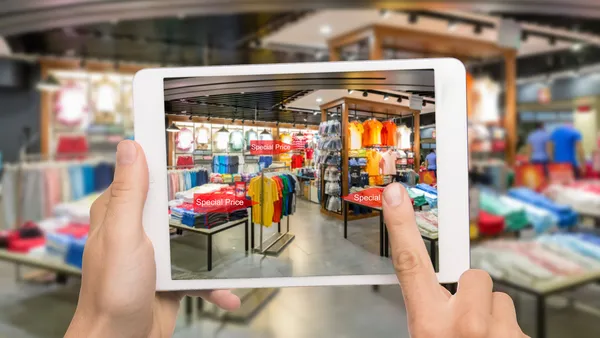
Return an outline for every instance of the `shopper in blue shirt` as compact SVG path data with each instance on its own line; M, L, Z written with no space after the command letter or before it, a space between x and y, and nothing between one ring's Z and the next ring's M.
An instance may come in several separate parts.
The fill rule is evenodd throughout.
M200 296L226 310L237 310L240 306L240 299L228 290L163 292L156 292L156 269L153 246L142 227L143 210L149 186L148 167L142 148L133 141L123 141L117 148L115 177L111 185L93 204L90 214L90 234L85 245L83 260L81 289L76 310L65 337L167 337L173 334L181 299L185 295ZM456 294L452 295L440 285L431 261L416 224L413 205L407 192L398 182L385 187L382 205L392 251L394 270L400 283L407 313L409 335L416 337L526 337L519 327L513 302L507 294L493 291L492 278L483 270L469 270L460 277Z
M564 125L555 129L550 136L550 149L549 153L551 162L556 163L566 163L572 166L575 178L579 178L583 170L585 164L581 133L572 126Z
M432 149L428 155L426 156L425 163L427 170L432 171L433 171L435 177L437 177L437 159L435 151L435 149Z
M541 123L537 123L534 131L530 133L527 139L527 154L531 164L536 164L543 165L545 173L547 174L547 165L549 161L550 143L550 134L544 129L544 125Z

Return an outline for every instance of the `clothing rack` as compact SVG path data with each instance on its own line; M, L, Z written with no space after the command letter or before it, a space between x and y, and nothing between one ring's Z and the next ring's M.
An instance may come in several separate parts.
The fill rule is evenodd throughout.
M258 248L253 248L254 252L257 252L261 254L272 255L276 255L283 250L284 247L295 238L295 235L290 233L290 225L289 214L287 217L287 225L285 233L281 233L281 219L278 225L278 232L265 241L263 241L263 225L260 226L260 239ZM261 216L261 221L264 222L264 204L263 206L264 201L265 181L264 182L265 173L275 172L282 169L290 173L290 166L282 166L280 167L266 168L261 171L261 196L260 200Z

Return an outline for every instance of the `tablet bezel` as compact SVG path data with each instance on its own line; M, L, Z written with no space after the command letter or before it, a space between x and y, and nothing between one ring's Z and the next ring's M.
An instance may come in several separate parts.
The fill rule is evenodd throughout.
M301 277L171 280L170 241L168 219L166 143L165 139L164 78L207 77L249 75L349 72L433 69L436 101L436 144L438 163L438 197L440 201L438 208L439 264L438 279L440 283L456 283L460 275L470 267L469 242L467 125L466 102L466 72L463 64L455 59L443 58L439 59L424 59L311 63L197 67L145 69L138 72L133 79L134 125L135 139L145 151L148 164L150 185L143 217L144 229L154 247L156 266L156 287L158 291L242 288L345 285L373 285L396 284L397 280L394 274L382 275L305 276Z

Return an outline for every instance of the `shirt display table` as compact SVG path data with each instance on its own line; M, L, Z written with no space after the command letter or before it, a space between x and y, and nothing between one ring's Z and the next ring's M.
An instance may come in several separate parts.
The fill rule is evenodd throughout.
M16 273L18 280L20 277L20 266L27 266L35 268L38 268L56 273L56 280L60 283L65 283L68 276L77 277L81 277L81 271L79 268L41 256L37 256L21 253L10 252L4 249L0 249L0 260L14 263L17 269Z

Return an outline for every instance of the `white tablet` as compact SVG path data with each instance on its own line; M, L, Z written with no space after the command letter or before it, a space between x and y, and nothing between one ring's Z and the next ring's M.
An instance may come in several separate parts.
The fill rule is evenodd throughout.
M462 63L454 59L416 59L409 60L339 62L149 69L138 72L134 79L135 139L145 151L149 167L150 186L143 216L144 228L155 249L158 290L212 289L336 285L372 285L397 283L389 252L389 245L381 216L380 192L385 185L398 181L405 185L412 197L419 227L441 283L454 283L469 267L469 235L466 88L466 72Z

